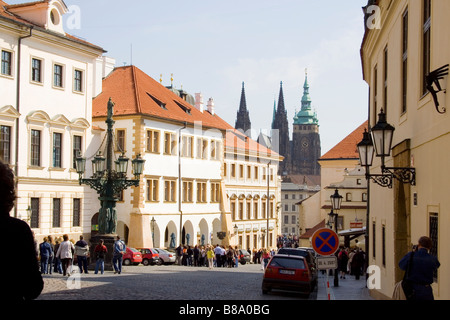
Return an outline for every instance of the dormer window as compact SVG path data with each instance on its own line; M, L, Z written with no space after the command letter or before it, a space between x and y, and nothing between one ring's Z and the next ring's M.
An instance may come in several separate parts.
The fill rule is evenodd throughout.
M8 11L20 17L29 21L34 24L57 33L65 34L62 21L62 16L68 12L68 9L63 0L48 0L46 1L37 1L26 3L6 6Z
M59 16L55 9L53 9L50 13L50 18L53 25L58 25L59 23Z

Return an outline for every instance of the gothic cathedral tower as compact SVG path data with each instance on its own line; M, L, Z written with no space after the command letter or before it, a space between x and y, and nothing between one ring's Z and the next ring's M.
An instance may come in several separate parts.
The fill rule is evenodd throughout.
M290 142L289 125L287 117L287 111L285 107L283 88L280 82L280 88L278 104L276 111L274 109L274 115L272 123L272 149L277 152L284 157L284 160L280 163L279 168L279 174L283 176L288 175L290 171L291 167L291 153Z
M318 160L321 156L321 146L317 114L312 110L311 105L312 101L309 92L309 87L307 74L305 75L304 91L301 103L301 110L294 116L293 133L292 168L291 174L296 175L320 176L320 167Z
M235 129L240 130L242 130L245 135L251 136L251 124L249 114L249 112L247 108L246 98L245 94L244 81L242 84L242 88L240 104L239 110L237 113L237 118L235 124Z

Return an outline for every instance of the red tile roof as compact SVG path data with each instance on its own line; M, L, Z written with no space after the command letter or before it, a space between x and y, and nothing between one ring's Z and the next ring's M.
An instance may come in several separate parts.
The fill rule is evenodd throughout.
M368 130L368 121L366 121L329 151L319 159L322 160L328 160L351 159L359 159L359 154L357 149L357 145L363 138L364 129Z
M108 100L111 98L114 105L114 116L142 115L183 123L186 122L191 125L201 123L202 127L218 129L226 131L225 142L225 147L230 149L234 147L235 151L259 153L261 155L269 155L273 157L279 157L279 155L246 136L242 133L234 128L215 113L214 115L206 110L200 111L173 92L146 74L136 66L116 67L113 72L103 80L103 91L93 101L93 118L106 117Z
M135 66L127 66L115 68L112 73L103 80L103 91L93 101L93 117L105 117L107 113L107 104L110 97L115 104L114 115L116 116L141 114L169 120L173 120L184 123L193 124L200 121L203 127L216 128L224 130L233 128L216 114L213 115L207 111L201 112L193 106L149 76Z
M312 228L308 230L298 238L302 239L309 239L313 236L316 231L325 227L325 219L318 224Z

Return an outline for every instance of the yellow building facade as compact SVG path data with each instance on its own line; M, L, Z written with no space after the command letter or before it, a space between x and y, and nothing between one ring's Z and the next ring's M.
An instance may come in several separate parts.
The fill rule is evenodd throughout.
M447 231L450 227L450 202L448 181L450 177L450 110L446 110L450 105L450 95L445 92L448 86L448 76L444 75L439 81L442 91L433 96L433 90L438 89L435 82L433 89L425 87L425 78L432 72L450 63L450 38L448 34L450 27L450 1L446 0L380 0L369 2L366 8L366 30L361 48L363 76L370 88L368 118L370 127L375 126L381 109L386 113L388 123L395 127L391 155L384 160L387 167L413 167L416 171L416 183L403 183L394 178L393 188L382 187L371 181L369 189L369 237L370 241L369 264L379 266L380 286L371 291L372 296L382 299L391 299L395 283L403 278L403 272L397 267L400 260L422 236L430 236L434 242L433 252L441 263L432 286L436 299L450 299L450 253L446 249L450 236ZM375 158L370 174L381 174L381 159Z

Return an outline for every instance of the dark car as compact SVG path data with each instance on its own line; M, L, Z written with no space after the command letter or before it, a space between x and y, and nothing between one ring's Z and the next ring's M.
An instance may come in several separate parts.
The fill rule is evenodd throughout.
M305 257L305 258L310 266L316 268L316 264L314 255L310 252L312 251L302 248L291 248L283 247L278 250L277 254L297 255Z
M251 255L250 254L247 250L243 249L239 249L238 252L238 256L239 262L243 265L247 264L245 263L250 263L251 259Z
M316 281L313 276L308 263L304 257L299 255L292 255L276 254L270 260L265 270L262 283L262 293L266 294L273 289L300 292L308 296L314 289L316 285Z

